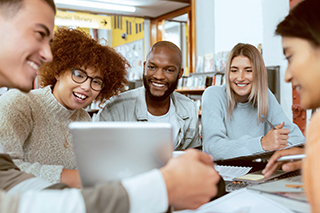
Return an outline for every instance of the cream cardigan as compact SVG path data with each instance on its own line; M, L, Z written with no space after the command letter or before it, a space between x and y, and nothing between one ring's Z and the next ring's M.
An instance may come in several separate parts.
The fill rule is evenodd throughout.
M48 86L43 89L34 90L28 93L24 93L18 90L11 90L0 97L0 141L5 147L8 153L13 159L15 164L23 171L30 173L54 183L60 182L60 178L62 169L76 169L75 155L71 141L71 136L67 125L74 121L91 121L90 117L86 111L82 109L76 110L69 110L62 106L55 98L52 93L50 86ZM67 140L68 145L64 146Z

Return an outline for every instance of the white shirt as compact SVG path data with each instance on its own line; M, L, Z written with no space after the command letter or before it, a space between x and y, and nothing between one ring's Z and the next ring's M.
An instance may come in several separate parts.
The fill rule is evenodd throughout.
M172 100L170 97L170 105L169 110L165 115L159 116L155 116L148 112L147 111L148 118L148 122L154 122L169 123L172 125L173 129L173 142L174 144L178 135L179 127L178 120L177 120L175 108L172 102Z

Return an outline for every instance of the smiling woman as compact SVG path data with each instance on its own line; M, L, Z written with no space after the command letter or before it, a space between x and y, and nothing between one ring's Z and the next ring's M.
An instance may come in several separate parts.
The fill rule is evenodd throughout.
M274 96L268 88L267 81L267 72L261 55L257 48L249 44L243 44L239 43L231 51L227 62L226 73L226 85L222 86L215 86L207 88L202 97L202 123L203 147L204 151L213 155L215 160L225 159L249 155L259 152L270 151L280 149L297 143L304 142L304 137L297 126L290 121L285 115L281 107ZM269 125L263 122L261 115L265 116L273 125L277 125L275 130L271 129Z
M38 70L39 78L39 84L42 88L26 93L15 90L10 91L1 96L0 109L0 132L1 142L14 160L15 164L22 170L48 180L53 183L62 182L66 183L72 187L81 187L77 169L74 153L68 128L69 123L76 121L91 121L90 116L83 108L95 100L102 102L123 90L127 82L126 78L128 62L110 47L102 45L81 30L61 28L55 33L51 46L53 59L51 63L46 63Z

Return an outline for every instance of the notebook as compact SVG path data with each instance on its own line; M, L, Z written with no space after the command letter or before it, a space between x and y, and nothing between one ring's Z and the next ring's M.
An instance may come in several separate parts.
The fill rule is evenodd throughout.
M149 171L155 168L159 168L165 165L168 160L172 156L173 144L172 126L168 123L134 122L72 122L69 126L72 135L76 158L81 180L83 187L87 187L92 186L110 181L129 177Z

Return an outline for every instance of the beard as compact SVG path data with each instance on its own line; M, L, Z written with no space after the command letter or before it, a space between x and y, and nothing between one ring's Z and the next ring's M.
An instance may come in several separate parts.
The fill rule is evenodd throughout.
M151 93L149 83L151 82L149 78L144 74L143 75L143 80L144 86L146 90L146 93L149 98L154 101L162 101L168 98L171 94L176 88L178 83L179 77L179 75L176 80L170 84L169 85L168 90L161 96L156 96Z

